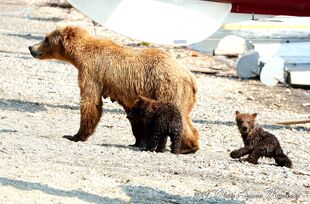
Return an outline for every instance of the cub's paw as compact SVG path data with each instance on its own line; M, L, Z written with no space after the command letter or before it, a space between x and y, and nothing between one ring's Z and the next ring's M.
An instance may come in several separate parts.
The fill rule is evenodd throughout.
M137 141L134 143L136 144L128 145L132 147L137 147L143 149L144 147L145 149L147 145L144 143L140 141L141 142Z
M246 158L242 161L244 161L254 164L258 164L258 161L252 158L248 157L249 158Z
M136 144L131 144L127 146L131 147L140 147L140 145L135 143Z
M177 154L177 155L181 153L181 151L179 150L171 150L171 153L176 154Z
M237 150L235 150L231 152L230 155L231 157L235 159L235 158L239 158L243 155L240 155L240 152Z
M155 151L158 153L162 153L166 151L166 148L164 147L162 148L157 148Z
M155 150L155 148L146 148L146 151L154 152Z

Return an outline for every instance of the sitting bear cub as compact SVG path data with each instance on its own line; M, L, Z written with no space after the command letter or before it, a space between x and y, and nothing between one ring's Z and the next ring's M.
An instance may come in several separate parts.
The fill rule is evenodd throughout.
M233 158L239 158L245 155L249 154L245 161L255 164L257 164L259 158L265 156L265 157L274 158L278 166L285 166L291 169L292 165L291 160L284 154L279 142L277 138L272 134L256 126L255 121L257 115L256 113L252 114L243 114L236 111L236 120L238 128L241 134L242 140L243 138L244 147L240 149L232 151L229 155Z
M145 124L147 136L147 150L152 151L156 150L156 152L163 152L165 149L168 135L170 136L171 144L171 152L175 154L180 154L182 131L182 117L180 112L177 107L170 103L165 103L157 101L141 96L140 95L135 102L133 106L127 113L127 117L132 124L139 123L143 122Z

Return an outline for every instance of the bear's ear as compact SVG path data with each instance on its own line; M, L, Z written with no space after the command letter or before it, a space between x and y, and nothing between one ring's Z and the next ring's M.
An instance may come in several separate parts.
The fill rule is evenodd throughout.
M253 117L256 118L258 114L256 113L252 114Z
M139 95L134 102L134 105L132 105L136 107L140 107L144 104L144 100L143 97Z
M238 111L234 112L236 113L236 117L237 116L241 113Z
M134 102L133 104L136 105L136 104L140 103L140 99L138 97Z
M136 98L137 103L141 103L140 104L144 103L145 100L143 96L139 95L137 99Z
M148 104L152 102L153 101L149 98L139 95L138 98L141 102Z
M63 37L64 38L62 39L67 41L71 39L76 37L77 33L77 29L79 28L76 27L68 26L63 28L61 33Z
M144 97L142 95L138 95L138 99L140 100L144 100Z

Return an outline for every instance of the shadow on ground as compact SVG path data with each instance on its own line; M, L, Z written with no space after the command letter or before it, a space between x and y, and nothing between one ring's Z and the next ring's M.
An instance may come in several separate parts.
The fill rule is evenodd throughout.
M65 190L54 188L44 184L19 180L12 179L1 177L0 178L0 185L5 186L10 186L20 190L29 191L37 190L50 195L60 196L64 197L68 197L77 198L83 201L100 204L98 203L118 203L122 204L127 202L117 199L107 198L109 197L104 197L94 194L78 190Z
M171 194L159 189L144 186L132 185L127 184L122 186L122 190L126 193L130 200L129 202L115 198L111 198L90 193L78 190L64 190L48 186L49 185L34 182L30 182L0 177L0 185L4 186L8 186L25 191L31 191L36 190L50 195L73 198L77 198L83 201L99 204L100 203L105 203L114 204L118 203L122 204L131 203L145 203L149 204L166 203L177 203L184 204L182 203L201 204L215 203L228 204L240 204L244 202L216 197L209 197L207 196L203 197L183 196Z
M29 112L33 113L43 111L47 111L46 107L51 108L57 108L75 110L79 110L79 106L77 104L76 106L72 105L58 105L43 103L26 101L15 99L4 99L0 98L0 110L9 110L23 112ZM103 112L106 112L118 114L124 114L125 112L121 109L107 109L103 107Z
M33 102L19 100L13 99L0 99L0 110L9 110L23 112L29 112L33 113L47 110L44 106L44 104L37 103Z
M118 148L127 149L139 152L145 151L144 150L138 147L136 147L129 145L113 144L99 144L99 146L101 146L111 148Z
M45 38L42 36L36 36L29 34L15 34L10 33L6 34L2 34L10 37L15 37L22 38L28 40L39 40L41 41Z
M12 133L19 132L17 130L5 129L0 129L0 133Z
M239 204L244 203L244 202L236 200L227 199L213 196L209 196L207 193L202 196L183 196L171 194L159 189L149 187L145 186L131 185L124 185L122 188L125 193L130 197L130 203L146 203L150 204L165 203L189 204Z
M32 20L42 21L47 22L57 22L65 20L64 18L54 17L27 17L27 19Z
M302 130L305 131L310 131L310 128L301 126L291 126L275 125L271 125L266 124L262 125L258 125L261 127L267 130L267 131L270 130L285 129L289 129L293 128L298 131ZM194 120L196 119L193 120L194 123L210 125L219 125L232 126L236 126L236 122L234 121L228 121L210 120L198 119Z

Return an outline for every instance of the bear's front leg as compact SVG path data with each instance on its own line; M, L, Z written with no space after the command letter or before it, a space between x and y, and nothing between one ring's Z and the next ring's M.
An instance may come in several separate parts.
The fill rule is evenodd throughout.
M256 146L255 147L251 153L248 155L250 156L243 161L246 161L253 164L258 164L258 160L259 158L264 156L268 156L267 151L268 145L263 143L262 141L261 143Z
M166 144L167 142L168 136L164 135L161 135L156 149L156 152L164 152L166 148Z
M153 122L156 124L148 124L154 127L149 127L147 133L149 135L147 139L147 146L146 150L153 152L157 147L160 139L164 136L161 129L160 128L157 124L159 122Z
M145 122L142 120L137 120L139 121L134 121L130 122L131 124L133 134L136 140L134 145L128 145L131 146L142 148L145 148L146 146L146 139L145 134L146 136L146 131Z
M242 148L241 148L237 150L232 151L230 154L231 157L235 159L235 158L239 158L247 154L249 154L249 153L251 149L247 146Z
M98 96L89 96L85 94L80 94L83 96L81 97L80 112L81 116L80 121L80 127L78 133L73 136L64 136L64 138L77 142L80 141L86 141L90 135L94 132L97 125L100 119L102 112L102 101L100 95Z
M133 134L136 140L134 144L132 145L128 145L131 146L136 147L140 147L141 143L142 128L141 126L139 127L138 123L135 121L130 121L130 122L132 129Z

